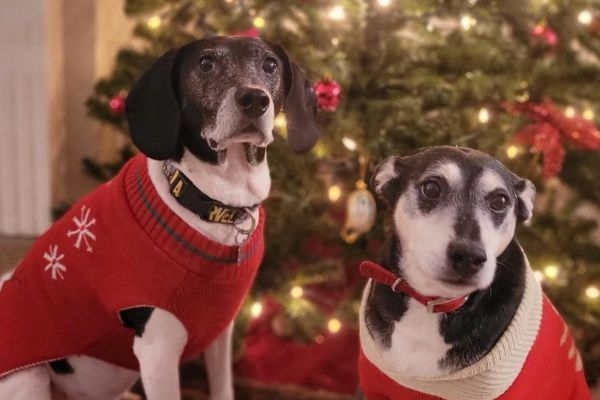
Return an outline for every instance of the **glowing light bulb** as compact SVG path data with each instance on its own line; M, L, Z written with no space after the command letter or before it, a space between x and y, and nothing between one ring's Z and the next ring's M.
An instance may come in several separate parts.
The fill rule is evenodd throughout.
M326 146L321 142L317 142L317 143L313 148L311 151L318 159L322 159L323 158L328 154L328 150Z
M147 26L151 29L156 29L160 27L162 23L162 20L160 16L156 15L152 17L147 21Z
M576 111L574 107L570 106L567 106L565 109L564 113L566 117L571 118L572 118L576 115Z
M299 286L294 286L290 291L291 298L292 297L297 299L302 297L303 295L303 288Z
M391 0L378 0L378 4L382 7L387 7L391 4Z
M483 124L484 124L488 123L490 119L490 115L489 111L485 108L481 108L478 113L478 121Z
M533 27L533 31L531 32L537 36L542 35L546 29L545 25L542 23L538 23Z
M341 322L337 319L335 318L333 318L329 320L327 326L330 333L334 334L340 331L342 326Z
M600 289L599 289L595 286L591 285L587 287L585 291L586 296L591 299L598 299L600 296Z
M469 15L463 15L460 20L460 24L462 29L466 31L470 30L477 22L478 21L471 16Z
M264 18L260 17L255 17L253 21L253 25L257 28L264 28L266 25L266 21Z
M510 145L507 149L506 152L509 159L514 159L519 153L519 149L518 147L514 145Z
M339 44L339 39L334 37L334 38L331 39L331 44L334 46L338 46Z
M554 280L559 277L560 270L558 266L554 265L549 265L544 268L544 276L550 280Z
M351 138L347 137L343 137L342 140L343 145L349 150L351 151L355 151L357 148L357 144L355 140Z
M589 109L584 110L582 114L582 117L587 120L590 121L594 119L595 118L595 114L593 110L588 108Z
M341 189L340 187L336 185L332 185L329 189L328 192L328 196L330 201L334 202L338 200L341 196Z
M274 124L277 128L284 129L284 131L287 127L287 121L285 115L282 113L280 113L275 117Z
M263 307L261 303L260 302L256 302L252 304L250 311L250 313L253 318L258 318L261 314L263 310Z
M577 18L578 22L584 25L588 25L592 22L593 18L593 16L591 12L587 10L583 10L578 14Z
M328 13L328 18L332 20L343 20L346 18L346 14L345 9L341 6L334 6Z

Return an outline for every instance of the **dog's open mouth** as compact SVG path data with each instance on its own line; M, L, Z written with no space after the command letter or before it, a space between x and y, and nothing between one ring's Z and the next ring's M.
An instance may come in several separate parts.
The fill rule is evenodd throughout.
M249 143L244 143L245 154L247 162L253 166L257 165L264 160L266 153L266 147L257 146Z
M245 126L236 133L225 140L218 142L213 139L208 139L208 143L211 148L212 149L217 152L218 163L221 164L226 160L227 154L227 148L233 143L239 143L243 145L245 157L248 163L254 166L257 165L264 160L266 153L266 148L269 143L264 134L260 131L258 127L252 124L250 124Z

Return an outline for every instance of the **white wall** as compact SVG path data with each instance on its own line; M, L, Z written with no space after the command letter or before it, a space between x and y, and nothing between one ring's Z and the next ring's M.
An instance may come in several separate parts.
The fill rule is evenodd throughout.
M43 230L49 223L51 206L49 144L51 117L51 97L56 94L55 81L50 80L50 74L55 66L60 62L61 55L51 55L49 41L56 36L53 31L55 27L48 20L48 13L53 11L46 10L44 0L3 0L0 4L0 51L3 60L0 64L0 233L5 234L33 235Z
M102 161L110 161L124 139L109 127L101 124L86 115L85 101L92 93L96 80L111 73L117 49L129 41L132 24L123 13L123 0L0 0L0 98L0 236L34 236L43 232L50 223L51 210L53 206L72 203L96 186L97 182L85 174L80 161L86 156Z

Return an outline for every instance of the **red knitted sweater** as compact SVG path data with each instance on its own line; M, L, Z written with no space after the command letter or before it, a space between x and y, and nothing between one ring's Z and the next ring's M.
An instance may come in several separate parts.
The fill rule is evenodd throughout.
M544 295L541 327L536 339L517 378L504 394L497 399L506 400L590 400L591 396L581 367L572 337L569 333L564 322ZM365 354L361 351L359 362L360 385L368 400L442 400L441 398L430 394L418 392L405 387L396 382L382 372L369 361Z
M257 272L264 250L263 232L265 215L261 208L259 225L244 246L225 246L203 236L171 211L160 199L148 175L146 156L140 155L131 159L116 177L81 200L34 243L30 251L0 291L0 376L33 365L78 354L92 356L129 369L139 369L132 347L134 332L121 324L118 311L138 306L158 307L174 313L187 329L190 338L181 359L188 359L198 354L224 330L237 314Z

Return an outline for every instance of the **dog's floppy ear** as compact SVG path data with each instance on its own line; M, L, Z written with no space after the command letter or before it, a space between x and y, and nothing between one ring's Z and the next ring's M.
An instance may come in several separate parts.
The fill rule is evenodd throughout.
M394 205L399 196L403 186L402 180L396 178L399 178L402 172L402 157L398 156L392 156L387 158L379 164L376 167L371 179L371 186L377 195L391 207Z
M180 108L174 87L173 72L177 50L170 50L153 63L150 68L133 86L126 100L126 108L129 128L134 144L145 154L152 159L163 160L172 157L178 146L181 117Z
M291 148L297 152L302 152L307 151L315 145L320 136L320 131L317 126L316 120L317 110L316 96L310 83L305 77L303 73L300 69L290 58L282 47L276 44L270 43L272 48L284 64L283 76L285 88L285 98L283 108L287 122L288 142Z
M516 212L518 221L526 221L530 219L533 214L534 202L536 194L536 189L533 183L526 179L514 175L515 182L514 185L517 197L517 201Z

